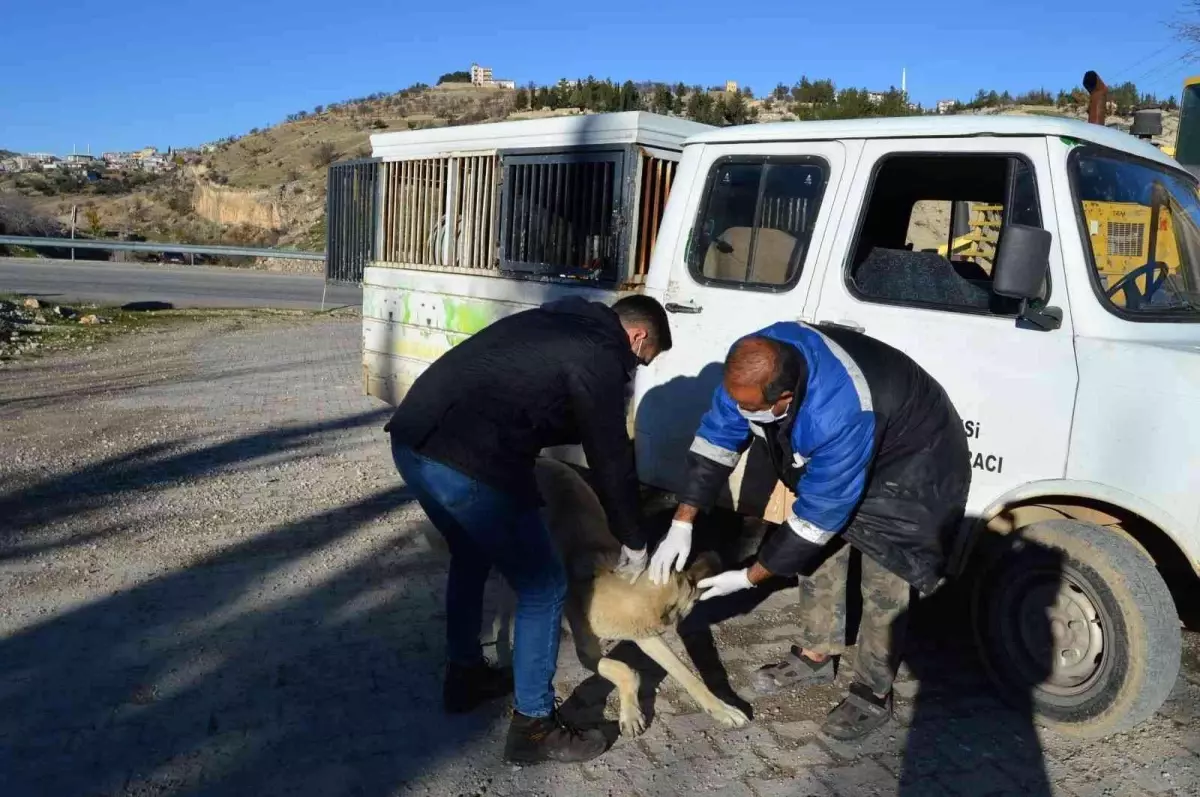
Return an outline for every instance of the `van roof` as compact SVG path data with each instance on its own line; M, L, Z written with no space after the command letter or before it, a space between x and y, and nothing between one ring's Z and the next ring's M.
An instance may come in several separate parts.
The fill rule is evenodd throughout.
M906 138L985 136L1037 136L1068 137L1086 141L1156 161L1176 169L1184 168L1156 147L1129 134L1114 129L1069 118L1033 115L956 114L945 116L926 116L875 118L824 121L763 123L721 128L698 134L688 139L687 145L849 139Z
M640 111L548 117L375 134L370 136L373 155L389 161L442 156L460 152L489 152L505 149L568 148L584 146L637 144L679 151L688 137L714 128L697 122Z

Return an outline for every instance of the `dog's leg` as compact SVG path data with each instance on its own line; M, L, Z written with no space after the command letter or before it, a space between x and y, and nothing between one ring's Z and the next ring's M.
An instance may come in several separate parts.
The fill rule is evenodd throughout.
M637 672L623 662L606 657L600 659L597 670L598 674L613 684L617 688L619 708L619 726L622 735L633 737L643 734L646 726L645 719L640 707L638 696L640 685L640 678Z
M499 591L495 614L493 620L492 633L495 641L496 661L497 665L503 667L512 667L512 644L515 616L515 605L516 597L514 592L502 578L499 584Z
M639 705L638 696L640 685L640 676L625 663L603 656L600 640L593 631L583 611L574 601L569 599L565 611L575 644L577 656L583 666L611 683L616 688L618 697L619 725L621 734L627 736L638 736L645 731L645 719Z
M654 636L635 641L639 648L658 664L686 690L704 711L725 727L741 727L749 723L749 719L742 711L722 701L714 695L698 676L671 650L661 636Z

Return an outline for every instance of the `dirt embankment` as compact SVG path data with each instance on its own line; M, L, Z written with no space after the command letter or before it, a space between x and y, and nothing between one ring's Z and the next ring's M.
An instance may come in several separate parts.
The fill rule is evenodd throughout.
M196 182L193 194L193 210L199 216L211 222L224 225L238 225L245 224L267 229L281 229L284 225L284 214L279 202L274 198L278 196L279 191L233 189L216 186L202 182Z

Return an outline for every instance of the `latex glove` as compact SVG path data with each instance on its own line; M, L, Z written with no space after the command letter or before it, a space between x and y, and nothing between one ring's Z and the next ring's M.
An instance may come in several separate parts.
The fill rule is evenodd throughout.
M631 583L636 581L646 568L647 562L647 552L645 548L634 551L622 545L619 560L614 572L628 579Z
M696 586L705 591L700 597L701 601L716 597L731 594L754 586L750 581L748 575L748 568L743 569L726 571L715 576L701 580Z
M674 520L666 537L660 542L651 560L649 576L654 584L663 584L668 580L672 566L678 572L683 570L691 549L693 524L687 521Z

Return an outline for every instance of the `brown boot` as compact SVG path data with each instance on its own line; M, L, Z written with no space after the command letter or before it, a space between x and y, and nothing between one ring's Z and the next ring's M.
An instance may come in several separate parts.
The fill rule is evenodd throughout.
M556 709L546 718L533 718L514 712L508 733L504 755L506 761L519 764L534 764L548 761L567 762L579 762L596 758L607 750L607 741L599 729L580 730L573 727L563 720Z

